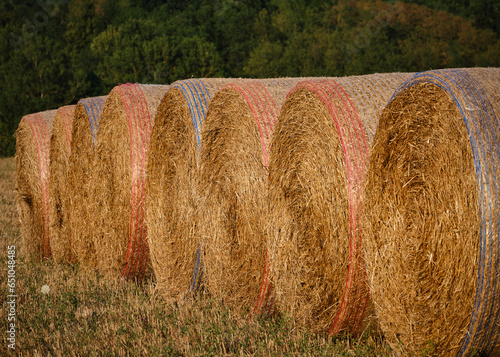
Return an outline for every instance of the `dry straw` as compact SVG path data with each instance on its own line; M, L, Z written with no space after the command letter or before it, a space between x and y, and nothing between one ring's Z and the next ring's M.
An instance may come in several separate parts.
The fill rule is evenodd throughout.
M289 313L299 325L306 326L316 332L344 333L357 334L364 327L370 312L370 302L363 259L361 235L357 216L361 209L361 190L371 144L377 125L378 116L394 91L410 74L393 73L341 78L320 78L301 82L289 93L281 111L273 139L269 170L269 197L272 215L268 225L270 260L270 272L274 279L276 303L279 310Z
M71 139L71 154L69 160L68 178L65 190L66 199L62 201L67 203L68 209L63 209L63 237L69 241L69 258L71 262L81 262L84 267L95 268L96 262L93 240L92 224L95 212L91 212L91 207L95 199L91 191L96 149L96 137L101 115L107 96L80 99L76 107L74 115Z
M247 81L228 85L219 91L211 102L204 126L200 160L200 186L202 198L200 202L200 236L204 251L205 281L211 294L220 298L228 305L242 312L249 309L251 314L265 306L265 296L269 290L267 286L266 238L264 230L267 214L267 169L271 138L280 108L289 90L301 80L297 78L284 78Z
M50 138L53 120L57 110L52 110L23 116L16 132L16 181L17 205L21 226L21 231L24 247L24 253L27 259L37 262L50 257L48 204L49 198L49 160Z
M67 179L71 142L72 123L76 105L71 105L59 108L54 117L50 146L50 159L49 170L50 176L49 185L49 215L50 247L54 261L58 263L65 263L69 262L69 240L63 235L64 225L64 218L67 208L66 193L68 189Z
M110 93L103 110L97 137L97 156L94 179L96 204L94 204L95 219L96 223L94 241L96 252L98 270L107 275L141 279L150 272L149 253L145 220L145 204L146 196L145 183L150 137L157 108L170 86L163 85L124 84L115 87Z
M431 71L415 75L398 90L382 114L371 154L365 189L366 196L363 225L366 248L366 260L372 295L383 332L387 340L399 355L470 356L475 354L495 356L500 354L500 273L499 206L500 138L498 114L500 109L498 90L500 83L500 68L474 68Z
M197 290L201 282L202 266L197 231L198 173L199 151L204 120L211 100L217 91L224 85L234 81L230 79L189 79L174 82L160 104L156 114L154 126L152 130L146 180L147 193L146 200L146 219L148 231L148 239L152 264L157 281L157 288L166 299L181 299L188 292Z

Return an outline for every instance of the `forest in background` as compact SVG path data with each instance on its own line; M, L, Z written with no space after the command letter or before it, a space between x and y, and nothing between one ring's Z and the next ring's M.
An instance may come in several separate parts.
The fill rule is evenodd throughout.
M3 0L0 4L0 75L2 86L0 93L0 156L13 156L15 142L14 133L23 115L75 103L82 98L108 94L115 85L128 82L169 84L179 79L195 77L238 77L333 76L357 75L379 72L413 72L442 68L484 66L498 66L500 61L500 3L496 0L409 0L405 1L377 0L189 0Z

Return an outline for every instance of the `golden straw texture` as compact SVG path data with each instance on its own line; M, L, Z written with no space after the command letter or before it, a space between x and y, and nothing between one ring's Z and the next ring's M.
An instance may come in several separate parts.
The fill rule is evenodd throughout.
M500 107L498 88L500 84L500 68L472 68L431 71L417 74L401 87L383 111L371 154L365 189L366 196L363 225L365 239L367 268L374 304L387 340L399 355L470 356L475 354L493 356L500 354L499 335L500 297L499 270L499 229L498 184L500 140L498 115Z
M227 85L217 93L211 103L204 125L202 137L200 163L200 188L202 197L200 203L200 244L203 248L204 254L203 258L207 288L211 294L220 298L228 305L243 313L248 310L252 313L266 306L265 295L268 291L267 280L268 265L266 261L266 238L264 229L267 218L267 168L270 149L270 143L279 111L287 92L302 78L279 78L258 80Z
M152 264L157 281L156 287L167 300L183 298L188 292L196 290L199 286L202 273L197 229L198 175L199 150L203 125L212 98L221 87L236 80L230 79L188 79L173 83L159 106L151 136L146 183L147 183L146 216L149 244Z
M358 228L362 202L362 184L366 171L369 151L379 114L397 87L409 78L411 74L395 73L338 78L330 78L310 80L299 83L289 94L282 108L272 142L272 152L269 167L269 189L271 212L268 227L271 275L274 280L277 308L292 316L299 325L306 326L316 332L359 334L373 311L370 303L362 250L362 235Z
M141 279L146 275L151 273L147 240L147 228L145 222L145 190L146 168L148 157L150 136L157 108L170 86L158 85L124 84L114 88L109 95L102 113L97 139L97 158L93 183L96 200L94 204L95 220L95 230L94 243L96 251L98 270L107 275Z
M49 178L49 162L50 138L53 120L57 110L51 110L23 116L16 132L16 202L21 225L21 231L24 247L24 254L28 260L39 261L50 257L48 204L49 196L48 182Z
M70 263L81 262L83 267L94 269L96 265L95 250L93 244L93 229L94 213L91 206L95 200L92 190L96 148L96 136L101 115L107 96L101 96L81 99L77 104L74 114L71 141L71 152L69 160L67 199L69 209L63 212L63 234L70 242Z
M49 170L50 174L49 187L49 201L50 243L53 260L58 263L68 263L70 260L70 241L63 233L65 224L64 217L67 213L68 207L67 197L68 183L68 172L71 143L72 122L76 106L72 105L59 108L56 113L54 118L50 146L50 159Z

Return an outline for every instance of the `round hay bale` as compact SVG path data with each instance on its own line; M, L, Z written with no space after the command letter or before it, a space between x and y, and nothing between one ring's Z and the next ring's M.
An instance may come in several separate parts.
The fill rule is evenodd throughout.
M67 180L68 168L71 145L71 140L72 122L76 106L70 105L59 108L54 116L51 140L50 141L50 157L49 170L50 176L49 185L49 218L50 246L53 260L58 263L68 263L70 260L69 239L63 235L65 210L67 210L66 193L68 189Z
M49 198L49 157L51 129L56 110L51 110L23 116L16 131L16 202L21 225L21 231L24 247L24 253L27 259L33 261L39 261L50 257L48 204Z
M419 73L402 85L382 113L371 153L365 188L365 206L363 224L368 274L374 303L386 339L397 353L401 355L462 356L480 355L491 356L500 355L500 296L499 183L497 175L500 171L500 123L497 116L500 111L498 91L500 84L500 68L472 68L442 70Z
M265 306L265 297L268 290L267 281L268 266L266 260L267 240L264 229L267 218L267 169L271 138L280 108L288 91L303 78L284 78L247 81L228 85L221 89L212 100L204 125L200 156L200 190L202 198L200 202L200 238L204 253L205 281L210 294L220 298L237 311L255 313Z
M69 257L72 263L81 262L82 266L94 269L96 264L95 249L93 243L93 225L94 213L90 208L95 199L91 190L95 162L96 144L96 138L101 115L107 96L95 97L80 99L76 106L73 120L71 140L71 154L69 160L67 187L65 192L67 196L66 201L69 209L63 211L63 236L68 237L70 250Z
M199 151L201 143L201 134L208 107L215 93L224 85L236 81L233 79L188 79L173 83L158 107L151 135L146 182L146 219L152 266L157 280L157 289L167 299L182 299L186 293L196 291L200 285L202 273L197 231L198 173Z
M123 84L115 87L109 95L102 113L97 140L97 156L94 180L96 201L93 210L96 224L94 241L97 257L97 269L106 275L141 279L146 275L151 273L147 240L147 228L145 222L145 203L146 195L145 184L150 136L157 108L170 86L162 85Z
M279 310L289 313L299 325L305 326L318 333L349 333L355 335L365 326L371 311L369 295L363 258L362 239L358 221L361 208L361 191L371 144L377 125L378 115L398 86L409 78L410 74L395 73L337 78L327 78L302 81L289 93L281 111L272 142L272 151L269 167L269 200L272 210L269 229L270 272L274 279L276 305Z

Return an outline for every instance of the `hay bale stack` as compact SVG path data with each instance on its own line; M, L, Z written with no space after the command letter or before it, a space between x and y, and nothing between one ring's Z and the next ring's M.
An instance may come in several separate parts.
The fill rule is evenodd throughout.
M159 85L123 84L115 87L110 93L103 110L97 140L97 156L94 182L97 205L94 210L96 217L96 222L94 242L97 256L97 269L106 275L140 279L150 272L149 253L145 220L145 203L146 195L145 184L150 136L157 108L170 86Z
M200 158L200 187L202 198L200 202L200 238L204 251L205 281L211 294L224 300L225 303L238 311L243 312L248 309L252 313L262 308L265 303L267 276L265 223L268 218L267 211L267 168L270 149L270 143L279 111L288 91L302 79L296 78L284 78L247 81L228 85L221 89L212 100L205 122L203 131Z
M201 143L201 134L208 107L215 93L224 85L236 81L232 79L190 79L174 82L160 104L156 114L154 126L152 131L147 169L146 217L152 265L157 281L156 287L167 300L181 298L190 291L196 290L200 283L202 275L197 230L198 174L199 151Z
M21 225L21 231L24 247L24 253L27 259L33 261L39 261L50 257L48 204L49 198L49 161L50 139L53 121L57 110L51 110L23 116L16 132L16 202Z
M69 257L72 263L81 262L84 267L96 268L95 250L93 244L93 221L95 212L91 211L91 207L95 199L91 190L93 181L92 180L95 162L96 144L96 138L101 115L107 96L95 97L80 99L76 107L74 115L71 139L71 154L69 160L68 178L66 191L67 199L68 209L63 211L63 234L69 242Z
M301 82L289 93L281 111L273 139L269 170L269 197L272 213L268 228L269 235L270 271L274 279L276 304L279 310L289 313L299 325L305 326L318 333L344 333L357 334L366 324L370 311L370 303L362 252L362 239L358 221L361 208L362 183L366 170L369 151L377 125L378 115L398 86L409 78L410 74L395 73L337 78L315 79Z
M72 122L76 106L70 105L59 108L54 117L52 132L50 143L50 157L49 170L50 176L49 185L49 218L50 246L53 260L58 263L65 263L69 262L69 240L63 235L65 210L67 210L66 193L68 189L67 178L69 160L71 145L71 140Z
M363 225L366 247L366 260L372 295L383 332L387 340L399 355L469 356L476 354L492 356L500 354L500 289L499 204L500 136L499 127L500 99L497 94L500 83L500 68L474 68L431 71L415 75L399 89L382 113L371 154L365 189L366 198Z

